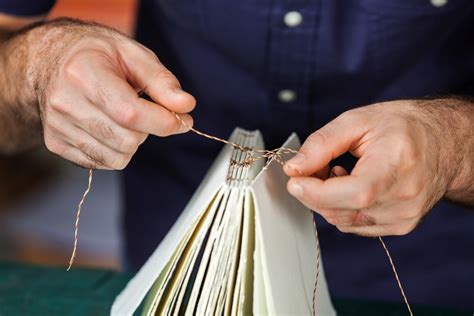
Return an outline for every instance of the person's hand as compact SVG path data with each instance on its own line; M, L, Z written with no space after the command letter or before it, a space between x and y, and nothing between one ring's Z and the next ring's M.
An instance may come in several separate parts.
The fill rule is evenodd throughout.
M288 191L309 208L317 212L341 231L368 236L403 235L413 230L424 216L443 195L461 184L457 179L462 169L461 156L463 149L455 127L448 128L449 124L461 124L462 116L459 122L450 122L454 109L444 107L440 104L423 106L424 101L395 101L358 108L344 113L328 124L308 137L297 155L286 163L284 171L291 177L288 183ZM332 173L338 177L327 177L327 167L330 161L348 151L359 159L350 175L340 166L333 167Z
M49 29L42 34L42 40L36 44L39 48L34 63L30 68L35 68L32 81L38 97L45 145L50 151L83 167L103 169L123 169L128 163L140 144L144 142L148 135L165 136L186 132L187 128L179 122L171 111L177 112L190 127L193 123L192 118L188 113L195 107L195 99L180 88L180 84L176 78L159 60L153 52L131 39L107 27L66 20L48 25ZM139 97L138 93L143 90L154 102Z

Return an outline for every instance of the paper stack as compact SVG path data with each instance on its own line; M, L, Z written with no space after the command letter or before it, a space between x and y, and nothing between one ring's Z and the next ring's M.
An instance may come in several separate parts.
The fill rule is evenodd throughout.
M311 212L286 192L287 179L278 161L266 162L262 159L249 164L247 154L226 144L198 189L171 230L142 268L117 298L112 307L111 315L130 315L134 314L153 315L241 315L262 314L313 315L313 291L316 279L316 255L317 247ZM320 263L315 315L335 315L328 291L322 265ZM264 148L262 137L258 131L251 132L236 128L229 140L255 150ZM282 146L297 150L301 144L294 133Z

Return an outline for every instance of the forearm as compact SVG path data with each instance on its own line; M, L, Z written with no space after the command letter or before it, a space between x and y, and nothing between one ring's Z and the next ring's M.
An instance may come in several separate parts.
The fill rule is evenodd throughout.
M32 30L28 31L8 34L3 36L0 43L0 154L10 154L22 151L32 147L40 143L41 139L41 125L38 108L38 102L35 94L35 90L29 69L31 57L35 52L32 41Z
M445 196L446 198L455 202L470 205L474 205L474 103L472 99L458 97L446 98L420 102L420 106L425 107L426 111L425 122L433 128L433 132L440 136L438 138L440 144L445 144L440 146L439 152L436 153L439 158L438 171L446 176L448 180L448 184Z

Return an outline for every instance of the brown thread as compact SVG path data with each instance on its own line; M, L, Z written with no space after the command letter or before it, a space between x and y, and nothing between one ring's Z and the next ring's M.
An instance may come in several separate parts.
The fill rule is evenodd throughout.
M248 154L246 159L245 159L244 163L251 164L261 159L267 158L271 159L272 158L282 165L284 165L285 161L281 155L290 153L297 154L298 152L292 149L283 147L271 150L258 149L254 149L247 147L241 145L212 135L207 134L197 130L190 126L176 113L172 112L178 120L186 127L190 130L197 134L206 138L230 145L235 148L243 152Z
M81 210L86 198L90 191L92 187L93 169L89 169L88 185L78 205L74 232L74 241L73 250L72 252L67 270L68 271L70 270L74 262L76 254L77 249L78 237L78 229L81 212Z
M382 245L384 249L389 260L391 266L399 288L405 302L407 308L409 312L410 316L413 316L413 314L409 303L405 294L400 280L393 261L387 247L386 246L382 238L382 237L379 236L378 238Z
M314 232L316 240L317 249L316 258L316 275L315 282L313 290L312 305L312 316L316 316L316 301L317 287L319 278L320 270L320 248L319 237L316 226L316 221L312 210L310 210L310 213L312 217L313 227Z

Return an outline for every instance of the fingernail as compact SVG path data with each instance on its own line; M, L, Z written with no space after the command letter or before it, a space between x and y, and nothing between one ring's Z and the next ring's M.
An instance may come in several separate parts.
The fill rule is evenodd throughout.
M305 160L304 155L300 153L298 153L298 154L288 161L285 165L285 167L294 172L295 172L300 175L304 175L303 174L299 168L298 166Z
M304 162L305 158L304 154L301 153L297 153L293 158L288 161L288 163L294 166L298 165Z
M293 182L289 187L289 190L292 195L296 197L302 197L303 195L303 189L301 185Z

